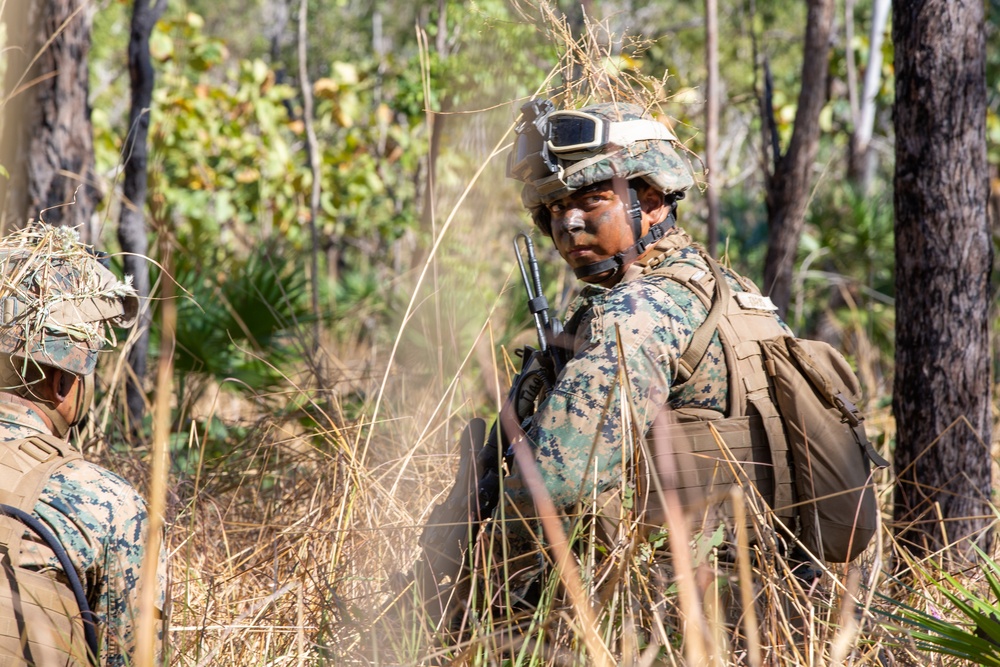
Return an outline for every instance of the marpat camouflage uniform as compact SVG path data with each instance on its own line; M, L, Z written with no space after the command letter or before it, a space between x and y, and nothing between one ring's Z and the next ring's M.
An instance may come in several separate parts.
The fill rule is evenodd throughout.
M132 486L119 476L97 465L78 459L56 469L41 493L33 513L55 536L66 551L85 589L88 601L100 624L99 637L101 665L105 667L121 667L134 664L139 606L138 584L144 556L149 520L145 503ZM38 413L27 406L0 401L0 445L50 431ZM66 579L53 552L28 530L22 540L21 565L27 569L43 571L65 583ZM165 550L161 549L159 558L157 608L163 611L166 571ZM155 655L161 655L162 632L158 632Z
M576 502L584 501L622 482L623 437L619 370L620 364L616 325L621 334L621 346L639 433L647 433L661 408L697 407L725 413L728 406L728 375L722 346L717 331L690 381L678 387L672 386L679 360L708 313L701 300L689 289L662 275L642 275L645 262L664 254L663 264L686 264L710 271L688 235L674 227L645 259L631 264L620 282L610 288L587 285L567 312L567 320L580 319L575 331L573 358L567 363L549 396L541 403L527 432L542 477L556 507L568 512ZM535 531L513 516L535 516L533 501L516 468L505 481L507 537L513 553L524 553L537 547ZM748 291L732 274L726 273L729 284L735 291Z

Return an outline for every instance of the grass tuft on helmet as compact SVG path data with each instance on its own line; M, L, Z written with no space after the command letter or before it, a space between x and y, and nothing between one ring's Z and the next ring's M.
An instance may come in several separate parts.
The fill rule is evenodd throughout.
M129 327L134 323L138 310L138 299L129 279L122 281L103 265L97 253L89 246L81 243L75 229L33 223L0 239L0 353L33 361L81 376L93 374L99 350L118 344L113 327Z

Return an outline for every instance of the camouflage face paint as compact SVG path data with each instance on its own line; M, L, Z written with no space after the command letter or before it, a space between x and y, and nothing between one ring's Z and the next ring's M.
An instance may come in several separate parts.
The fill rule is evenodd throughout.
M633 233L622 201L608 183L597 185L567 196L549 206L552 217L552 235L553 241L562 258L573 268L589 265L609 258L634 244ZM601 275L589 278L587 282L600 283L605 276Z

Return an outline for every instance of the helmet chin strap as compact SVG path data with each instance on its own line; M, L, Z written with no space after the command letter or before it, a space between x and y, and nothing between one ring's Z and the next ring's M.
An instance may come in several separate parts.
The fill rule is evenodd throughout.
M45 414L52 423L53 434L60 438L65 439L68 435L71 428L83 421L94 399L95 390L94 375L90 374L78 376L79 384L76 394L72 421L70 422L59 412L56 406L46 401L34 400L35 409Z
M647 233L636 241L632 246L608 259L595 263L574 269L574 273L579 280L611 271L616 273L639 257L651 246L658 242L675 223L674 205L665 219L658 223L651 225ZM633 214L633 238L638 237L642 227L635 224L635 218ZM636 198L635 191L630 188L633 198ZM641 226L641 209L639 209L639 220Z
M76 393L72 422L67 421L53 402L45 399L35 391L33 384L26 383L20 367L21 361L3 354L0 358L0 390L16 395L31 403L34 410L43 414L51 422L53 434L65 440L72 426L81 422L86 415L93 401L95 393L94 374L78 376L79 384Z

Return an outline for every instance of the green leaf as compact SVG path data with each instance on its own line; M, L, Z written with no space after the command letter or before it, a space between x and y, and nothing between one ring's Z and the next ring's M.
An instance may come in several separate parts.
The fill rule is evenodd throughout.
M173 40L166 34L155 29L151 34L149 40L149 46L150 56L155 60L162 62L171 58L174 54L174 47Z

